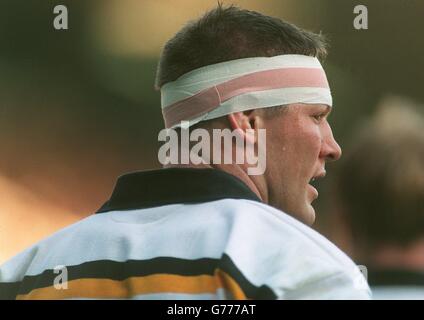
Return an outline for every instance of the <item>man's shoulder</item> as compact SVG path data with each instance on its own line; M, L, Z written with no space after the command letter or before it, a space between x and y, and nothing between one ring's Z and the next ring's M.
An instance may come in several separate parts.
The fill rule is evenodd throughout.
M85 241L79 237L82 234L89 234L89 229L92 229L94 216L90 216L71 225L59 230L51 235L37 242L11 258L0 266L0 282L4 282L19 281L21 276L26 275L31 270L34 265L42 264L43 261L50 260L55 260L56 247L59 247L58 251L64 256L71 251L73 244L77 244L80 240Z
M297 292L300 287L309 288L311 284L326 279L337 279L337 281L352 281L354 263L325 238L310 228L288 215L267 205L252 200L224 199L210 202L193 204L174 204L146 209L108 212L91 216L58 232L28 249L0 267L0 282L19 282L26 276L37 276L60 265L73 266L83 266L87 262L116 261L124 264L128 261L145 261L157 257L171 257L175 260L191 263L203 258L211 259L219 264L222 257L228 257L240 274L254 286L265 285L275 292L276 297L286 297L288 292Z
M215 207L217 211L226 216L231 224L238 225L245 230L249 230L248 238L257 240L269 238L273 240L276 246L282 245L286 248L292 246L299 248L308 248L316 253L326 257L334 263L338 264L351 265L352 261L344 253L325 237L310 227L282 211L268 205L254 201L248 200L242 200L227 199L216 201Z
M341 298L367 297L368 288L358 268L348 256L322 235L284 212L262 203L248 200L229 200L221 200L219 207L226 208L223 213L231 217L232 228L225 252L237 263L242 273L254 283L259 283L267 285L275 291L277 296L287 298L301 296L306 297L308 292L313 299L313 295L325 297L325 292L319 292L320 287L328 293L327 297L335 299L338 294ZM340 292L334 291L336 287L340 288Z
M139 210L115 211L90 216L57 232L32 246L3 265L0 279L5 277L5 270L18 270L25 275L24 269L31 271L34 266L44 265L49 260L49 265L62 264L67 261L76 263L83 262L80 257L90 261L102 258L121 260L132 258L131 248L140 248L149 255L151 248L143 246L143 242L156 243L155 248L160 248L164 255L177 249L186 250L173 240L183 240L187 243L197 238L196 250L200 252L213 243L213 250L202 255L216 255L220 251L241 251L232 249L244 247L243 252L248 252L255 261L277 256L288 263L294 261L319 260L321 266L327 265L333 268L353 267L353 263L343 252L319 233L285 213L270 206L255 201L239 199L225 199L215 201L195 204L176 204Z

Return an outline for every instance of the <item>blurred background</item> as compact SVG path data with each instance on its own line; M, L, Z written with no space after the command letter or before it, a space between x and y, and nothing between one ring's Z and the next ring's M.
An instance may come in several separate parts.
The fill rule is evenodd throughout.
M86 1L50 0L0 0L0 263L49 234L94 212L108 199L117 176L129 171L160 167L157 160L157 135L162 126L159 94L153 87L156 67L162 45L187 21L195 18L216 5L216 1L202 0L92 0ZM312 31L325 33L330 41L329 56L324 63L333 93L335 105L330 121L336 138L347 154L358 127L388 105L411 105L418 114L424 101L424 18L424 0L371 0L367 1L305 0L234 0L222 2L276 16ZM321 182L315 227L351 255L355 257L354 239L337 203L337 175L342 165L329 165L327 178ZM68 8L69 30L54 30L53 25L53 8L60 3ZM358 3L368 7L368 30L355 30L353 9Z

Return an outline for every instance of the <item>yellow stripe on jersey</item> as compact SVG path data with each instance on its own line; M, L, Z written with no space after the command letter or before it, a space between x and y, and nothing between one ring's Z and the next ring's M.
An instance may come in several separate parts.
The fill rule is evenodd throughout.
M217 269L213 275L186 276L167 274L157 274L139 277L131 277L121 281L108 279L93 279L95 278L70 280L67 284L67 289L57 289L53 286L35 289L26 294L16 296L18 300L33 299L45 300L50 299L69 299L74 298L105 299L123 299L145 294L166 293L201 294L209 293L214 295L218 289L223 289L231 295L235 299L246 299L246 296L233 278L221 270Z

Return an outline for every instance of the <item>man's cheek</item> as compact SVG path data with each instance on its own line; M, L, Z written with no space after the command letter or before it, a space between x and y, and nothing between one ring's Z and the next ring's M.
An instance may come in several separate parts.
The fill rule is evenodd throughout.
M303 142L301 142L301 145L308 151L304 151L312 155L319 153L321 147L322 141L322 136L318 128L315 128L308 131L307 131L303 137Z

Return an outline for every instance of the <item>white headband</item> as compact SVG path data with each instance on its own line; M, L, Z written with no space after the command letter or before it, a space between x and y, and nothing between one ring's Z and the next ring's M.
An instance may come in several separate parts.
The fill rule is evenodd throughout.
M189 126L202 121L216 118L236 112L296 103L321 104L332 106L332 97L325 73L318 59L314 57L299 55L279 55L281 56L248 58L229 61L198 68L183 75L176 80L165 84L161 89L161 101L163 117L167 128L178 127L182 121L189 121Z

